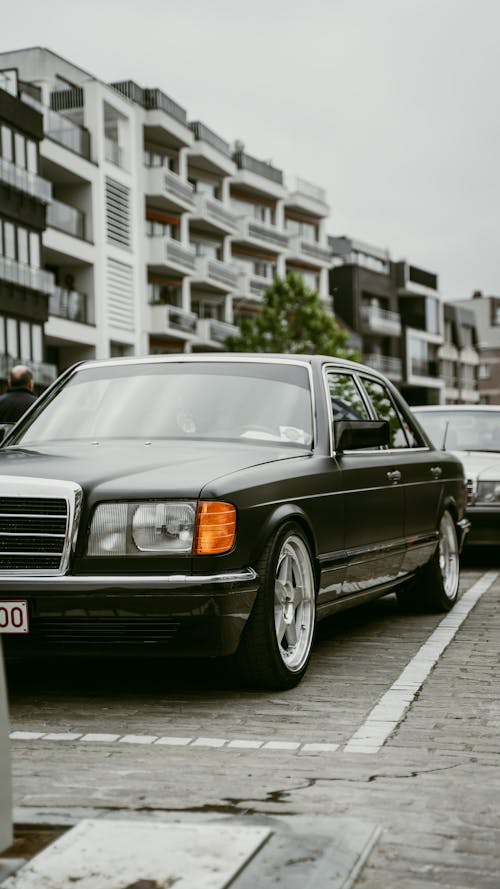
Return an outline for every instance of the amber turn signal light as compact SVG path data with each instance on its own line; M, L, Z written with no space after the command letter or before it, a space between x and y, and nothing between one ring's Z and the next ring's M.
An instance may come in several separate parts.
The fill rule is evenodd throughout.
M236 529L236 508L231 504L222 502L207 501L198 503L193 554L200 555L219 554L229 551L234 545Z

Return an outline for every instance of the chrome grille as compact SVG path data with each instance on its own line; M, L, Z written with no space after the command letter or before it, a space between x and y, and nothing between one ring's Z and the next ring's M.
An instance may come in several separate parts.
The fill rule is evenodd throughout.
M71 482L47 479L0 476L0 575L10 574L21 575L61 575L68 569L70 555L76 539L82 492L79 486Z

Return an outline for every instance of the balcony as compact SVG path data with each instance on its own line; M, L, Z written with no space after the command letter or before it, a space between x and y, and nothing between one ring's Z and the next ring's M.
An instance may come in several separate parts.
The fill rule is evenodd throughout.
M47 294L53 293L54 285L54 277L52 273L20 263L15 260L0 256L0 280L6 281L29 289Z
M21 95L22 100L36 109L44 117L44 136L86 159L90 159L90 132L85 128L80 126L61 114L43 105L24 91Z
M268 288L272 286L273 282L272 278L255 275L246 272L239 275L237 290L237 294L240 299L248 301L261 303L265 292Z
M234 289L237 285L240 273L238 268L234 265L204 256L197 256L195 262L195 271L194 280L199 280L226 292Z
M70 290L56 286L50 295L49 300L49 314L64 319L85 324L90 324L88 308L88 295L74 290Z
M194 205L193 186L186 180L164 167L148 167L146 170L146 192L147 196L162 200L170 207L173 206L177 209L191 210Z
M377 354L368 354L363 357L363 361L372 368L387 376L392 380L402 380L402 360L396 357Z
M275 226L262 223L245 216L239 218L238 223L240 238L257 246L263 246L271 249L275 252L283 250L287 248L289 244L289 235L283 230L279 229Z
M187 113L182 107L167 95L157 88L143 88L134 82L132 80L111 83L110 86L135 103L140 105L147 110L160 110L164 111L179 122L187 125Z
M319 186L302 179L298 178L294 182L289 185L289 194L285 201L287 205L303 209L318 216L327 216L329 212L329 207L327 201L327 194L325 189Z
M325 265L330 266L332 261L332 253L330 248L300 237L292 237L290 240L290 254L298 257L308 262L318 263Z
M197 334L199 339L207 343L216 343L222 347L225 343L227 338L231 336L237 336L241 332L238 326L225 322L214 319L199 319L197 323Z
M10 162L0 157L0 181L39 200L41 203L48 204L52 199L52 184L38 175L21 168Z
M195 209L192 215L192 219L198 219L203 221L212 227L230 234L234 234L238 228L238 215L225 206L221 201L206 194L200 193L194 195L194 201Z
M231 159L231 152L230 145L224 140L202 123L198 121L189 123L190 128L193 132L196 140L203 141L210 145L217 150Z
M420 358L411 358L411 375L416 376L430 378L437 378L439 375L439 364L437 360L432 360Z
M105 137L105 159L117 166L123 168L124 164L124 154L123 150L117 142L111 138Z
M169 333L179 335L184 339L190 339L196 336L196 331L198 316L194 313L186 310L180 307L164 304L151 304L151 328L150 332L154 334Z
M86 236L86 218L84 213L76 208L59 201L54 200L48 207L47 212L47 226L51 227L61 232L83 240L89 240Z
M401 335L401 319L398 313L382 309L377 306L365 305L361 307L361 318L363 329L370 333L375 333L388 336L395 336L397 337Z
M180 242L166 236L148 236L148 265L163 268L167 267L185 274L194 272L195 267L196 256L194 248L190 246L184 246Z
M274 167L268 163L257 159L243 152L239 151L233 154L233 159L239 169L246 170L271 181L279 185L283 185L283 175L282 171Z

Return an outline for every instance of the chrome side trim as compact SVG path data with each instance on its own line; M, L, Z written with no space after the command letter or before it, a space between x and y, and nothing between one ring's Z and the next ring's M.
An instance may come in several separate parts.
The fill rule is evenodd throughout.
M185 586L200 586L218 584L227 584L252 582L257 579L257 573L251 567L237 571L207 575L181 574L155 575L148 574L144 575L68 575L56 577L46 577L39 574L26 575L22 577L18 574L0 574L0 598L2 592L1 587L4 582L14 581L25 589L27 580L35 582L37 588L44 587L56 589L58 585L65 586L69 585L73 588L87 588L95 584L102 584L108 587L115 586L120 587L129 586L137 588L143 585L151 589L168 587Z

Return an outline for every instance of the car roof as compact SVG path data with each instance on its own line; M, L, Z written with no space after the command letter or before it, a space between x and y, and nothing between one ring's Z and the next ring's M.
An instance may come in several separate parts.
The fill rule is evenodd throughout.
M117 358L84 360L75 366L82 368L110 365L132 365L166 363L181 363L243 360L275 363L277 362L310 365L314 366L329 363L333 363L347 370L366 370L378 377L383 378L381 374L369 367L358 362L343 359L332 356L288 353L214 352L181 353L141 356L126 356Z
M449 405L434 405L412 406L411 411L427 412L448 412L487 411L500 411L500 405L469 404L455 405L447 404Z

